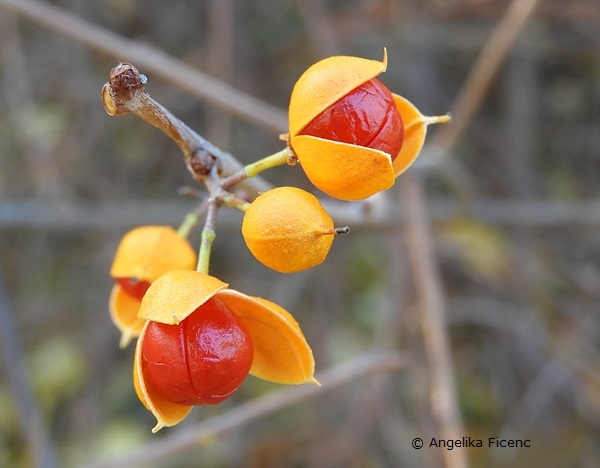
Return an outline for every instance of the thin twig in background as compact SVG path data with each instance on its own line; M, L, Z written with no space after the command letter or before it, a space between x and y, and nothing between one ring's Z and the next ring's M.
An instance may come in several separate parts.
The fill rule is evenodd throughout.
M42 468L53 468L58 466L54 447L48 433L41 409L34 395L27 373L27 366L22 347L14 320L14 314L0 271L0 345L3 364L7 378L8 384L13 400L16 404L20 420L21 432L29 450L33 465Z
M429 225L426 220L426 208L421 185L410 172L403 179L401 186L402 201L408 207L407 220L407 248L420 304L421 327L429 365L430 379L430 403L433 416L444 439L459 439L465 434L459 408L451 349L446 320L445 304L438 270L435 262ZM445 467L457 468L469 466L463 449L443 452Z
M470 177L463 167L460 161L453 157L451 153L452 149L468 127L482 103L484 98L492 83L496 78L500 68L513 48L522 30L532 15L540 0L513 0L485 43L476 61L472 67L461 89L457 95L451 108L452 124L440 127L427 144L422 156L418 159L415 169L435 169L439 171L441 176L449 182L453 192L463 200L470 199L470 194L473 184Z
M12 11L93 49L113 57L117 60L132 62L144 72L160 78L223 110L269 130L281 133L287 131L287 114L283 111L207 75L189 66L154 47L130 40L81 19L55 6L35 0L0 0L0 6Z
M222 414L208 419L201 423L179 431L175 431L172 435L140 447L118 458L87 465L86 468L114 468L126 466L131 467L162 460L183 450L202 445L243 426L259 418L337 389L359 378L376 374L383 374L400 371L406 365L403 356L398 352L368 354L357 357L316 375L322 386L306 385L290 387L266 394L261 397L241 404Z
M486 42L455 100L451 109L452 119L452 125L440 127L428 145L437 150L436 154L442 156L452 148L468 127L475 114L479 108L491 84L496 78L500 67L503 63L531 16L540 0L513 0Z
M0 75L0 82L7 108L7 115L11 124L11 130L19 140L27 167L27 171L31 174L38 194L42 198L57 198L70 195L68 185L64 183L64 176L60 171L55 152L55 143L34 130L31 125L39 111L39 107L32 92L31 77L27 72L27 67L20 34L16 25L16 16L10 13L0 16L0 39L2 46L0 53L0 59L4 62Z
M134 201L89 203L71 203L66 207L49 201L30 198L10 201L0 201L0 230L19 228L67 231L72 230L111 230L156 222L156 212L160 212L164 223L177 225L194 204L180 199L154 201ZM525 201L509 200L477 199L465 207L454 201L446 200L428 200L428 218L431 223L440 223L464 216L489 224L505 227L525 227L531 229L569 229L573 227L596 229L600 227L600 200L562 201L536 200ZM331 215L354 228L387 229L400 226L406 221L406 207L397 205L382 210L367 214L360 208L365 205L352 203L338 204L322 203ZM220 217L219 226L225 230L239 228L240 214L227 209Z
M234 75L235 65L235 25L234 4L233 0L212 0L207 3L208 17L206 53L206 71L212 76L224 83L230 84ZM221 112L217 108L209 107L207 111L207 120L206 137L218 146L227 147L231 136L232 127L231 116Z
M402 181L402 197L408 207L407 222L408 235L407 242L421 307L422 327L431 373L431 400L432 410L444 438L451 439L460 438L464 433L458 402L446 317L445 301L432 247L431 229L428 222L425 197L421 183L409 172ZM451 111L454 118L453 124L441 128L433 139L429 148L434 147L442 154L447 153L468 126L503 61L532 13L538 0L514 0L484 46ZM462 451L444 451L446 467L467 467L467 459Z

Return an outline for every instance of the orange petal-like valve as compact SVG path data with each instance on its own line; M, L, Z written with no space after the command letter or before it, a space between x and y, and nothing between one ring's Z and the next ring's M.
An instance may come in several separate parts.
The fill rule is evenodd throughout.
M310 382L317 383L314 377L314 360L312 352L295 319L283 308L267 300L248 296L237 291L229 289L223 289L216 296L232 309L242 320L248 329L254 345L254 359L250 372L254 376L273 382L287 384L298 384Z
M196 262L196 253L187 240L178 235L176 231L170 226L142 226L129 231L122 239L114 258L110 273L113 278L134 278L138 280L152 282L165 272L174 269L194 269Z
M139 335L146 321L136 317L142 301L128 294L118 285L114 285L110 295L109 306L110 315L113 322L121 333L120 347L124 348L129 344L131 340Z
M212 276L193 270L171 270L160 277L152 283L143 298L137 318L154 321L166 324L176 324L183 320L220 290L226 288L227 284Z
M143 329L139 339L136 345L134 360L133 377L135 390L138 397L143 404L157 419L157 425L151 430L154 434L163 427L169 427L175 425L185 418L190 411L192 407L177 404L170 401L146 384L142 371L141 352L144 339L144 332L147 327L147 323Z
M426 136L428 125L438 123L445 123L450 121L450 115L430 117L422 115L420 111L407 99L398 95L393 94L396 105L402 117L404 125L404 141L401 149L398 155L393 162L394 173L396 177L405 171L412 164L419 154L423 146Z
M362 84L384 72L387 66L387 53L384 48L384 55L383 62L350 56L335 56L324 59L309 67L297 81L292 92L289 109L290 136L292 139L310 122L319 114L338 100Z
M301 156L301 163L304 171L312 184L330 196L343 200L358 200L366 198L380 191L388 189L394 184L395 178L390 156L383 151L345 143L336 142L306 135L298 135L293 141L294 151Z

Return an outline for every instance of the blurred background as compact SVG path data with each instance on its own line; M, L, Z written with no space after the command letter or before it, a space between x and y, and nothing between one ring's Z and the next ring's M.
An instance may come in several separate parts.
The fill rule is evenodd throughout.
M407 364L401 371L356 378L328 393L280 410L154 464L164 466L453 466L442 449L428 448L431 437L441 438L431 380L436 358L429 354L407 224L405 176L421 187L447 324L458 407L464 427L458 436L531 439L531 449L469 449L466 461L471 466L600 467L600 163L600 11L597 0L540 0L503 62L488 79L489 86L454 139L431 127L430 137L443 151L429 148L395 187L376 199L370 211L347 222L342 208L335 216L337 225L350 224L352 235L337 239L326 262L307 272L282 276L263 267L248 253L240 234L241 214L225 209L220 215L211 269L234 288L279 302L296 316L314 350L318 372L378 349L402 353ZM100 90L118 61L130 61L149 77L148 92L191 127L245 164L283 148L277 136L286 130L286 106L295 80L314 62L329 55L346 54L380 60L386 46L390 61L381 81L416 104L424 114L439 115L452 110L478 58L511 2L500 0L258 0L250 1L65 0L40 2L0 0L0 321L3 359L0 364L0 466L26 467L40 465L39 447L46 447L46 466L81 466L124 454L282 387L250 377L232 399L214 407L197 407L182 425L152 435L153 417L136 399L131 380L133 345L122 351L106 308L112 283L108 272L117 243L126 231L140 224L178 224L197 203L177 190L192 183L176 145L159 131L132 116L108 117L100 103ZM157 50L264 102L273 113L269 122L228 110L147 67ZM284 167L263 175L272 184L309 187L300 167ZM116 42L93 45L95 26L111 32ZM49 26L48 5L60 8L59 25ZM409 441L422 436L426 448L416 451ZM80 36L67 18L83 21ZM119 43L145 45L131 53ZM199 230L190 239L198 246Z

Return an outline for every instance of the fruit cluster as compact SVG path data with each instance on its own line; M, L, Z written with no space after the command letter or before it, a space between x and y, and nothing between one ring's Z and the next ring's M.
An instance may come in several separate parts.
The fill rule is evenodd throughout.
M134 384L139 400L158 418L154 432L165 426L171 426L182 420L194 405L218 403L236 391L248 374L270 381L289 384L315 382L313 355L297 323L290 313L272 302L227 288L227 284L214 277L193 269L195 254L188 242L168 226L144 226L128 232L119 245L111 270L115 283L109 306L113 321L122 333L121 346L126 346L133 337L138 336L134 361Z
M355 57L335 56L321 60L306 70L296 83L292 92L289 108L289 134L285 136L291 151L314 186L328 195L341 200L358 200L366 198L391 187L397 177L412 164L422 149L429 124L447 122L450 116L425 117L409 100L392 93L376 77L387 68L387 54L385 50L382 62ZM295 272L318 265L325 259L333 240L333 234L343 232L335 229L330 217L313 195L297 188L280 187L261 194L250 206L245 215L242 231L246 244L254 256L265 265L279 272Z
M289 108L289 131L286 150L245 167L239 174L225 178L204 163L201 174L193 171L196 180L204 182L210 193L207 218L198 255L187 239L190 229L188 218L177 231L169 226L144 226L133 229L124 236L116 252L110 272L115 281L109 304L111 318L121 332L121 348L137 337L134 364L134 386L140 400L156 417L157 423L153 431L176 424L188 414L192 406L218 403L233 394L249 374L278 383L293 384L315 382L312 352L298 324L291 314L277 304L230 289L226 283L208 274L208 264L217 208L225 204L245 211L241 231L249 250L260 262L278 272L291 273L313 267L325 260L336 234L348 232L348 228L337 228L315 195L294 187L278 187L261 194L250 203L229 191L233 185L270 167L297 160L314 186L328 195L344 200L359 200L392 187L397 176L409 167L421 150L428 124L448 121L448 117L425 117L407 100L390 92L376 77L387 68L386 54L382 61L342 56L331 57L314 64L299 78L292 92ZM122 115L132 108L139 112L148 96L128 107L128 101L137 99L147 81L131 66L122 63L112 71L127 73L127 80L112 78L103 89L103 103L109 115ZM146 119L169 134L182 123L165 114ZM188 168L196 167L184 143L177 141L184 151ZM154 105L147 112L164 112L162 106Z

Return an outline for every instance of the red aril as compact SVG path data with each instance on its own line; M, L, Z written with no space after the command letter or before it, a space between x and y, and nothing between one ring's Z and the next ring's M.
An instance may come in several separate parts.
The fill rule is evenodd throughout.
M399 153L404 139L404 128L402 119L391 93L379 80L373 78L355 89L334 103L314 118L300 133L326 139L380 150L390 155L393 161Z
M171 402L183 405L215 404L225 399L237 390L249 372L253 360L254 350L250 335L242 320L222 302L212 297L177 325L169 325L156 322L149 322L142 345L141 355L142 371L146 385L151 387Z
M146 292L150 285L150 282L137 280L136 278L116 278L116 283L129 295L137 299L141 300Z

